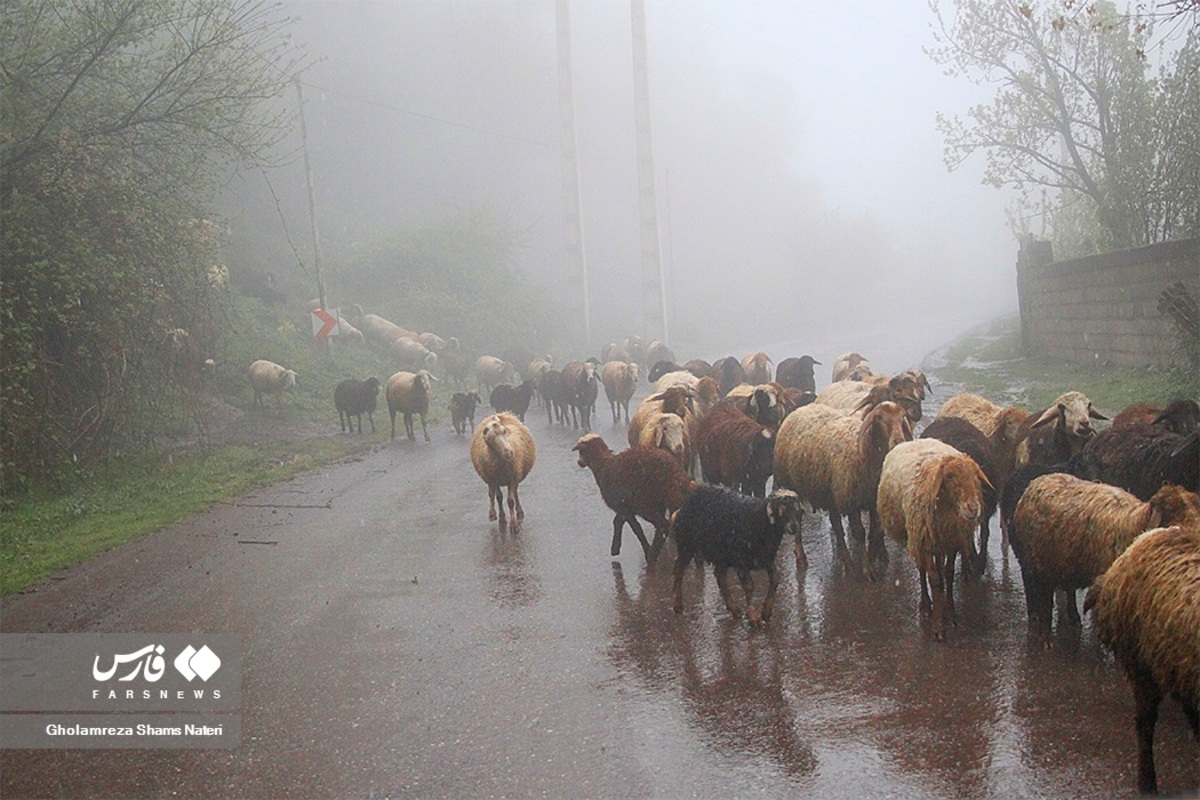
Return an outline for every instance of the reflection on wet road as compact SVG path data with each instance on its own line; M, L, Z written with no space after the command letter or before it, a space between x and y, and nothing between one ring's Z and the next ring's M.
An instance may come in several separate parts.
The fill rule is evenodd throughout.
M834 567L828 521L806 513L802 531L811 566L798 576L788 540L779 554L782 577L775 617L761 630L725 613L711 571L688 568L684 613L671 613L671 544L652 572L636 546L610 558L611 519L588 472L569 453L577 434L529 416L540 457L521 494L528 516L518 532L487 522L486 489L471 470L465 440L438 429L431 444L396 441L365 456L283 484L254 498L259 507L229 505L111 553L3 606L4 631L216 631L240 634L244 651L243 745L234 751L6 751L0 792L3 796L516 797L1128 797L1136 794L1133 701L1121 671L1101 650L1089 627L1056 629L1049 650L1028 635L1018 564L993 533L986 576L961 582L958 624L937 644L917 611L917 573L904 552L890 543L887 579L875 584ZM1164 704L1157 741L1160 787L1177 792L1200 785L1200 763L1177 705ZM618 450L625 434L603 418L597 429ZM237 538L262 539L267 529L278 546L238 546Z

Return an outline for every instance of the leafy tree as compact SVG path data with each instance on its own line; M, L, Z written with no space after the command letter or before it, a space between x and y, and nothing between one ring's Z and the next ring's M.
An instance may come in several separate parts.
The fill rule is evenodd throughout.
M209 287L205 271L219 259L220 227L204 219L222 179L233 168L259 162L288 131L289 119L276 103L302 57L285 36L289 21L273 6L252 0L78 0L53 3L5 0L0 5L0 213L3 217L0 284L0 361L3 476L6 483L54 474L64 463L103 457L120 444L145 441L179 387L195 386L197 360L218 336L215 320L220 294ZM185 346L169 334L178 327L191 332Z
M1197 208L1200 203L1200 155L1195 148L1197 107L1196 30L1189 31L1186 43L1162 66L1158 80L1150 79L1145 51L1153 30L1153 18L1119 14L1108 0L1086 6L1071 0L1037 6L1018 0L954 0L955 15L948 21L934 0L936 46L927 51L949 74L999 86L993 103L970 108L969 122L939 114L938 125L945 138L945 161L952 170L978 150L986 153L985 183L1018 188L1024 212L1043 211L1053 231L1057 250L1063 254L1127 247L1198 233Z

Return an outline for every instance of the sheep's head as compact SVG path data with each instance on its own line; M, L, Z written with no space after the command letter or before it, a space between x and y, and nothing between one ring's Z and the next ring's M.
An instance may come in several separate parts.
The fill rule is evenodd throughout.
M481 425L482 431L482 437L488 448L497 456L505 461L510 462L515 459L515 453L511 444L508 439L508 429L497 415L487 418Z
M294 370L287 369L280 375L280 388L284 391L294 391L297 385L298 379L298 375Z
M982 513L982 486L992 487L978 465L969 457L964 455L945 459L939 464L938 477L938 484L935 495L939 505L958 514L962 518L969 521L977 521Z
M1181 435L1186 436L1200 428L1200 404L1193 400L1183 399L1177 399L1169 404L1164 410L1157 415L1152 424L1159 425Z
M799 497L795 492L783 489L777 489L768 496L766 509L770 525L783 525L785 533L796 535L800 534L801 509Z
M423 356L423 361L426 370L431 370L436 366L438 358L435 352L429 351Z
M571 451L579 453L578 466L582 468L587 468L611 452L601 436L597 434L584 434L577 442Z
M364 389L373 396L377 396L380 388L380 380L376 377L369 377L364 383Z
M886 401L876 406L866 415L859 429L858 442L860 450L868 455L870 463L879 465L890 450L902 442L912 440L912 430L903 407L894 402Z
M859 381L864 381L874 374L867 363L863 362L855 365L844 378L844 380Z
M664 413L658 417L654 424L654 446L667 451L679 458L683 457L685 449L685 438L684 423L681 417L674 414L668 414Z
M1081 392L1071 391L1062 395L1032 423L1030 427L1038 427L1058 421L1059 428L1069 437L1080 443L1094 434L1090 419L1108 420L1108 416L1094 409L1089 398Z
M1148 527L1166 527L1174 525L1200 525L1200 496L1175 484L1165 484L1151 497L1148 503L1151 510L1151 522Z

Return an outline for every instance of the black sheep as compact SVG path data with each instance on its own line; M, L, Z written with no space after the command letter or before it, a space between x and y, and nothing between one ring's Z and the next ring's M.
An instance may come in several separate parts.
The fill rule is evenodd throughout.
M497 385L492 391L489 399L491 407L497 412L506 411L512 412L524 423L525 415L530 405L534 393L535 383L533 379L529 379L517 386L503 384Z
M362 434L361 417L365 412L368 416L372 432L376 430L373 419L373 412L376 408L380 383L377 378L371 377L364 381L352 379L344 380L335 387L334 402L339 414L339 423L343 432L353 432L353 417L358 416L358 433Z
M800 535L801 510L799 497L789 490L776 490L765 499L749 497L726 487L700 485L691 494L673 518L672 531L677 550L674 572L673 607L676 613L682 612L682 578L687 565L696 557L711 564L726 608L736 618L741 615L730 597L727 572L731 568L736 570L746 596L747 615L752 624L769 621L780 576L774 563L784 533ZM767 570L768 590L760 612L752 604L753 584L750 572L753 568Z
M777 382L786 388L798 389L816 394L813 366L822 364L807 354L799 358L792 357L784 359L777 365L775 378Z
M474 419L476 408L482 400L476 391L456 392L452 397L449 403L449 408L451 412L451 418L456 434L461 435L474 429Z
M1157 424L1143 425L1121 429L1112 428L1096 435L1089 440L1082 451L1093 457L1095 469L1094 474L1087 476L1124 489L1145 502L1164 484L1170 483L1182 486L1190 491L1200 493L1200 431L1184 436Z

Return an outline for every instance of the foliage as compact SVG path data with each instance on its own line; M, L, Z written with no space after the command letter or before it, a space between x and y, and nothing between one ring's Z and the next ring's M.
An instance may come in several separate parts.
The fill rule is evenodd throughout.
M204 356L217 344L223 294L209 286L205 271L219 260L220 226L204 220L205 210L229 168L258 161L287 131L288 117L269 102L284 90L297 57L274 6L225 0L118 0L48 3L4 2L0 34L0 145L2 237L0 288L0 316L4 319L0 374L4 387L2 414L2 474L6 486L56 474L65 464L98 461L120 447L145 441L158 419L195 390ZM169 333L178 327L190 332L185 344Z
M467 350L499 354L511 343L541 347L562 329L557 316L559 304L539 300L534 286L527 284L513 260L523 242L519 232L487 211L477 210L397 232L352 252L344 264L331 270L331 282L339 285L339 294L358 300L364 311L380 315L410 329L457 337Z
M1200 152L1195 145L1200 112L1197 65L1197 29L1190 30L1186 42L1160 67L1157 79L1148 77L1147 44L1154 31L1154 17L1120 14L1108 0L1086 5L1072 0L1036 5L1018 0L954 0L955 16L948 21L934 0L937 46L927 52L952 75L999 86L992 104L971 107L968 121L939 114L938 126L945 138L945 161L952 170L978 150L986 153L985 182L1018 189L1023 219L1040 212L1053 230L1056 252L1069 256L1200 234Z

